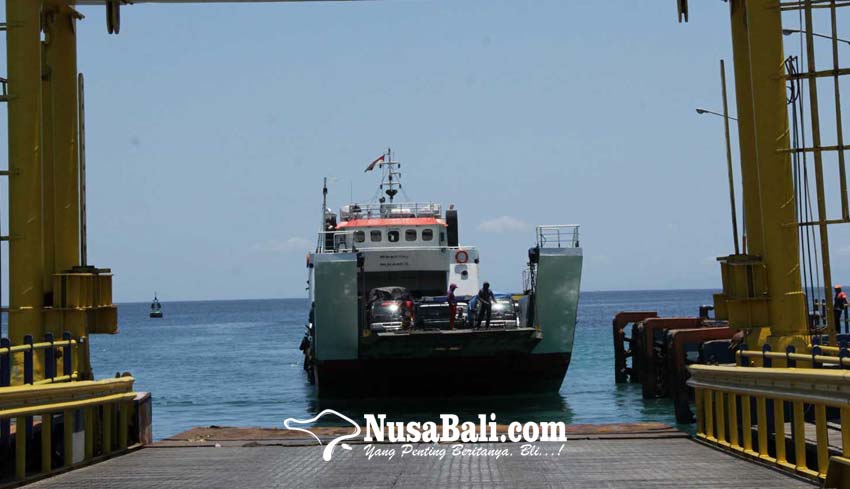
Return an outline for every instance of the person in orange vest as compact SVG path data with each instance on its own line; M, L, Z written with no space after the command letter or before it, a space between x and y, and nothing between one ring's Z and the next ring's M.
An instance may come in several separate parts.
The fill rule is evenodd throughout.
M455 320L457 316L457 300L455 295L455 291L457 288L457 284L451 284L449 288L447 299L449 306L449 329L454 331L455 327Z
M848 303L848 297L842 290L841 285L835 285L834 311L835 331L840 334L841 330L841 319L842 313L846 310Z

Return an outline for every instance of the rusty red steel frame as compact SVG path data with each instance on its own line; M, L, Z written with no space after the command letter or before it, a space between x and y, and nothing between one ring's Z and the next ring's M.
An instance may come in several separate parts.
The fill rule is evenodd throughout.
M616 314L613 320L613 336L615 359L615 383L625 383L629 381L636 382L638 378L638 373L634 366L635 359L633 356L633 339L634 335L627 337L625 333L625 329L629 324L633 325L632 332L635 325L649 318L654 318L658 317L657 312L647 311L627 311ZM633 366L628 368L627 359L631 357L633 360ZM627 350L626 346L627 342L629 346Z
M685 384L690 376L687 367L688 363L687 351L701 350L703 344L708 341L730 339L738 331L732 328L721 326L713 327L712 326L695 329L674 330L667 333L666 344L667 344L666 367L670 381L667 383L669 394L673 401L676 420L678 424L687 424L695 422L695 418L690 408L690 403L693 397L693 390Z

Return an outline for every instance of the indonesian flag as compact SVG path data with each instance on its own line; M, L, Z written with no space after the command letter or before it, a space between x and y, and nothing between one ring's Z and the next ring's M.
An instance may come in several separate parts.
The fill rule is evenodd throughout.
M368 172L373 170L376 165L385 161L385 155L381 155L380 157L376 159L366 168L364 172Z

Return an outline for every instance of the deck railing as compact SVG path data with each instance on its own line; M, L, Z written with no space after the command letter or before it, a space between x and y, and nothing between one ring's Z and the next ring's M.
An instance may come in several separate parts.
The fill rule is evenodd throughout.
M39 476L49 474L54 470L53 459L55 453L62 453L62 469L93 461L127 449L131 424L130 417L137 394L132 390L134 379L128 376L97 381L82 381L45 385L25 385L0 388L0 420L6 422L13 419L15 423L14 445L9 437L3 438L0 450L7 460L14 459L14 480L25 481L35 468ZM81 458L74 451L74 438L77 416L81 416L84 435L84 449ZM35 440L33 419L37 415L40 419L40 454L29 449L30 442ZM53 427L62 422L62 449L53 449ZM100 440L94 440L97 432ZM40 468L33 467L40 462Z
M343 221L361 219L385 218L394 217L433 217L438 218L441 214L441 205L433 202L394 202L387 203L350 204L343 209L340 216Z
M813 345L806 353L797 353L792 346L784 352L774 352L765 346L762 351L742 349L736 352L737 363L741 366L754 366L755 361L764 367L771 367L775 365L781 367L799 367L816 368L827 367L850 368L850 351L846 348L833 348L817 345Z
M323 252L332 253L337 252L349 252L353 251L354 247L353 231L327 231L318 233L316 252ZM328 244L332 239L333 248L329 248Z
M85 464L127 448L130 434L131 417L136 401L137 393L133 392L133 378L128 376L98 381L84 380L86 366L81 364L80 348L86 348L87 337L74 339L69 332L65 332L61 340L55 340L52 334L46 334L43 341L35 342L32 336L25 336L22 344L12 345L8 338L0 338L0 459L14 463L0 465L0 485L12 478L17 481L23 481L51 473L56 466L63 468ZM74 442L75 434L79 434L84 442L75 454ZM63 435L54 437L54 426L61 427ZM54 448L54 440L61 440L61 448ZM8 468L12 472L4 473L4 466ZM41 450L30 448L39 445ZM62 458L54 458L58 452Z
M850 372L836 370L792 368L731 367L695 365L689 368L692 377L687 384L695 389L698 437L721 448L735 452L817 480L825 480L829 472L831 481L847 472L850 454ZM834 411L840 423L840 453L835 442L831 457L828 427L828 410ZM814 456L810 461L808 457L807 432L814 445ZM791 429L785 428L788 421Z
M580 248L579 225L542 225L536 227L537 241L538 248Z
M25 336L21 345L12 345L8 338L0 338L0 388L16 384L47 384L77 380L79 375L78 368L79 359L78 350L86 342L85 338L73 339L70 332L65 332L61 340L54 340L54 336L50 333L45 335L44 341L36 343L30 335ZM36 360L43 364L43 374L41 379L34 378ZM18 375L13 377L12 373L17 367Z

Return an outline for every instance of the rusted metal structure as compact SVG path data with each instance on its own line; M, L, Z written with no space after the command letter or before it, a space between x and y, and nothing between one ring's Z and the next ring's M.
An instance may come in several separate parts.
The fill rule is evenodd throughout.
M613 319L613 330L615 377L617 383L641 383L643 398L648 399L671 397L674 401L674 408L678 423L691 423L695 420L689 406L694 393L685 385L689 377L687 366L693 363L703 363L734 362L734 358L728 347L735 332L726 322L709 319L702 307L700 317L660 318L655 311L629 311L618 313ZM703 354L703 343L712 340L726 340L720 350L723 354ZM631 324L629 336L625 333Z
M634 336L626 336L625 329L632 324L632 333L634 330L634 325L646 319L651 318L658 317L657 312L642 311L642 312L633 311L631 312L621 312L616 315L613 320L613 339L615 358L615 383L625 383L629 381L637 382L639 369L634 366L635 359L633 354L634 344L633 340ZM627 365L627 359L632 358L632 368ZM629 345L627 349L626 344Z
M667 395L672 398L677 423L686 424L695 422L694 414L690 409L690 404L694 399L694 391L686 385L690 375L687 366L694 363L726 363L727 360L734 361L733 351L730 350L730 339L736 332L733 328L718 326L694 329L684 329L669 331L666 336L666 379ZM726 355L721 358L704 348L710 344L715 344L721 347L721 351L725 351ZM689 353L699 353L695 359L690 358Z

